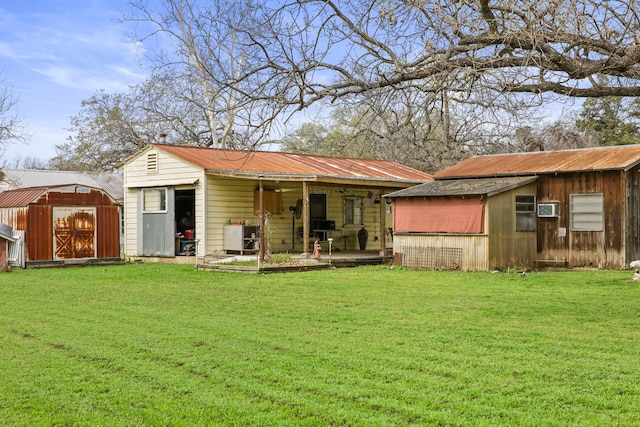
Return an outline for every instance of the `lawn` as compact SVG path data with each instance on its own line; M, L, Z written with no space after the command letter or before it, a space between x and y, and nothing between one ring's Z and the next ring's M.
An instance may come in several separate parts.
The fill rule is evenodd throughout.
M322 426L333 425L394 426L398 425L495 426L640 425L640 286L629 271L576 271L518 274L409 271L378 266L289 274L254 275L194 270L193 266L131 265L0 272L0 415L3 425L46 426L71 425L184 426L201 425Z

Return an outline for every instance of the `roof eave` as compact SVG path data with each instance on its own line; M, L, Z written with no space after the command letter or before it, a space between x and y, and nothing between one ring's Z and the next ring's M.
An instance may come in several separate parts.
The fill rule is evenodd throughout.
M377 186L392 187L400 185L413 185L425 182L421 180L410 180L394 178L353 177L338 177L330 175L300 174L281 173L273 172L241 171L233 170L235 171L216 169L205 169L205 174L226 177L260 180L258 179L264 179L282 181L299 182L303 181L336 184L349 184L353 185L364 184L377 184Z

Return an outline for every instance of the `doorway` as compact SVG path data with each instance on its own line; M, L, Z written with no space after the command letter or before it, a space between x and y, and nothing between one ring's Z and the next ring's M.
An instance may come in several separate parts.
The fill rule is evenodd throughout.
M186 237L195 238L195 189L191 189L187 190L175 190L175 211L176 233L180 233L181 235Z
M325 236L317 236L315 230L320 229L324 229L323 225L327 219L326 215L327 209L327 199L326 194L310 194L309 199L309 210L310 232L314 238L319 238L322 240L326 240Z

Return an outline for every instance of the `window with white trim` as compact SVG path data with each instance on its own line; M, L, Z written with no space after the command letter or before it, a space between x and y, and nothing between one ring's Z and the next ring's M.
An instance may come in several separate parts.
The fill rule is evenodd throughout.
M151 188L142 190L143 206L143 213L157 213L166 212L167 208L166 204L167 196L167 192L166 188Z
M570 194L570 201L571 230L576 231L603 231L604 212L603 193L589 193L587 194Z
M535 200L535 196L529 195L516 195L515 198L516 224L516 231L536 231L536 219Z
M344 197L343 201L344 211L344 225L347 226L363 225L362 204L362 197Z

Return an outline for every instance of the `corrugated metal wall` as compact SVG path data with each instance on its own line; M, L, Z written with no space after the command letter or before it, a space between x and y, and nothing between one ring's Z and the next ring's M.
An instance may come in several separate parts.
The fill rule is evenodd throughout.
M33 204L25 207L5 208L0 208L0 222L8 224L15 230L23 230L27 261L50 261L54 259L53 246L54 233L53 228L53 206L95 206L97 210L96 230L97 234L97 258L120 258L119 242L120 238L119 223L120 225L119 206L103 192L94 190L78 193L50 190Z
M115 206L96 206L97 228L97 258L120 258L120 245L119 238L120 234L119 225L120 220L119 207Z

